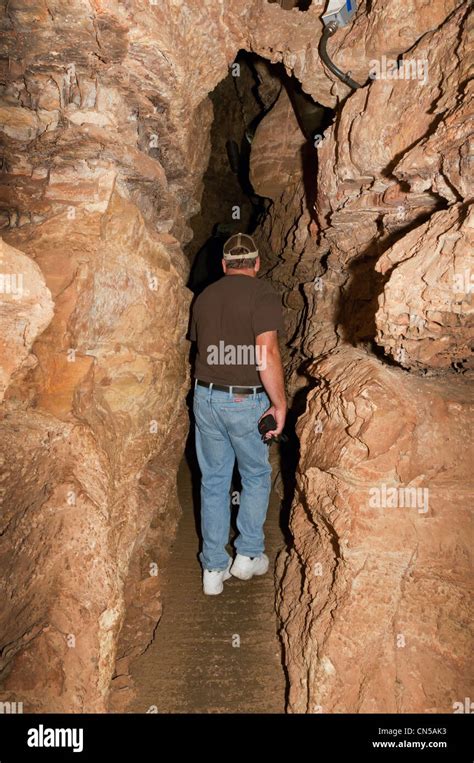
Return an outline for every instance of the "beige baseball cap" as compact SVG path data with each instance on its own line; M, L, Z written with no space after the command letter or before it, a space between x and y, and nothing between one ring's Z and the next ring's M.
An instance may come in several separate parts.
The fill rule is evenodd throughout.
M246 234L238 233L231 236L225 243L223 249L223 255L225 260L242 259L248 259L258 257L258 250L252 237ZM247 253L243 254L232 254L232 251L238 248L245 248Z

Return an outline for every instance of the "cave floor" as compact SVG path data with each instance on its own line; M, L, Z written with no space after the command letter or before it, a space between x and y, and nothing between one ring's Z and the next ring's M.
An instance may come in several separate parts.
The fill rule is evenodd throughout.
M163 613L153 641L145 652L132 663L131 670L136 695L126 712L146 712L154 705L159 713L282 713L285 707L286 680L282 664L281 647L277 634L277 617L274 609L275 591L273 572L275 557L285 543L279 524L279 497L272 492L265 528L267 553L271 561L268 574L245 582L232 578L224 584L224 592L217 596L206 596L202 593L201 570L197 557L198 541L193 503L192 477L187 462L183 459L178 476L178 491L183 512L164 577L162 595Z

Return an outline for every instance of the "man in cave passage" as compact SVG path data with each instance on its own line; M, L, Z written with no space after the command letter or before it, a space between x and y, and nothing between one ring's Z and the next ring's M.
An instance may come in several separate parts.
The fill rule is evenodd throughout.
M277 332L284 329L281 301L268 282L256 277L260 266L258 251L252 238L239 232L225 242L222 264L224 277L207 287L196 299L191 318L190 339L197 342L193 406L195 418L196 451L201 472L201 525L203 544L199 557L203 570L203 586L205 594L213 595L222 593L224 581L234 576L244 580L267 573L269 561L264 552L264 524L267 512L271 485L271 471L267 447L258 431L258 423L264 414L273 414L277 427L266 434L266 439L280 434L284 426L287 408L285 394L283 370ZM230 530L230 486L236 458L242 484L237 522L239 534L235 543L237 554L233 563L226 549Z

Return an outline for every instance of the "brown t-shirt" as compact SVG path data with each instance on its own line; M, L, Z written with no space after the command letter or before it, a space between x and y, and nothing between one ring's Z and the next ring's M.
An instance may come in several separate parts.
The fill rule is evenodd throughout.
M262 333L273 330L283 331L284 327L281 300L268 282L262 279L242 274L224 275L220 280L207 287L197 298L193 307L189 338L197 341L197 351L195 377L204 381L227 385L253 386L261 384L258 369L264 367L265 358L255 344L255 337Z

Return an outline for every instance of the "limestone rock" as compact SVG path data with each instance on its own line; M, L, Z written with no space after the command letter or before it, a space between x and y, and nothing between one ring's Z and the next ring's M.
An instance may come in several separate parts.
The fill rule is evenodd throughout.
M293 106L286 91L283 87L276 102L257 129L252 144L252 149L250 171L250 180L256 193L274 200L280 197L295 170L301 170L297 158L305 141L294 112Z
M29 257L0 240L0 403L3 398L11 376L23 366L31 367L35 362L35 358L30 353L33 343L50 322L53 316L53 302L40 269Z
M436 184L441 182L436 168L449 179L449 173L467 170L467 166L458 163L458 154L467 151L468 130L462 116L469 107L468 66L464 56L470 33L470 17L465 4L453 14L437 30L427 33L401 60L427 62L420 75L409 79L390 79L383 73L366 88L356 91L346 103L337 122L326 134L318 150L319 174L317 206L320 226L327 229L327 239L345 263L357 256L373 254L373 240L377 238L378 250L390 236L398 236L436 209ZM429 175L424 183L419 182L416 160ZM431 157L441 149L444 159L434 163ZM444 150L449 144L451 153L447 155ZM399 119L403 112L402 130Z
M472 313L472 219L469 165L472 100L468 49L473 20L467 3L436 4L434 17L426 18L420 5L375 4L329 43L335 61L362 83L362 60L400 57L407 72L412 61L422 63L421 77L377 77L344 101L318 147L313 173L316 220L311 216L311 183L304 183L296 155L286 188L276 197L258 234L265 252L265 270L284 297L290 345L286 353L288 386L297 427L300 459L296 471L297 487L289 521L295 549L281 554L277 573L291 712L453 712L453 703L471 695L467 677L472 638L465 626L468 620L470 506L474 490L466 454L469 438ZM275 45L270 54L284 61L318 102L331 106L345 87L336 83L330 95L321 81L314 47L304 45L303 19L297 11L273 10L267 13L280 15L287 45ZM426 486L430 508L423 514L417 508L368 505L372 489L407 500ZM261 184L272 178L269 160ZM267 37L269 48L273 33L269 23Z
M428 222L411 232L384 253L377 264L376 271L389 274L388 281L379 300L380 308L376 315L377 332L376 339L403 367L417 368L473 369L474 365L471 349L472 338L474 334L474 309L472 305L473 281L474 207L466 209L461 205L453 205L449 210L433 214Z
M415 0L395 0L389 4L380 0L374 0L370 3L361 3L355 19L348 27L339 30L328 42L328 51L335 64L362 85L368 82L375 62L381 63L383 55L387 60L397 60L400 55L413 48L414 44L424 36L440 27L451 13L462 6L467 10L468 3L463 0L435 0L430 6L430 13ZM285 10L276 5L264 2L253 5L253 23L249 37L253 50L273 62L282 62L289 74L293 74L301 83L304 91L312 96L316 102L333 108L353 91L327 69L321 61L317 48L323 29L321 18L324 8L323 4L313 2L307 10L303 12L296 8Z
M454 702L470 695L469 667L472 639L467 591L470 579L469 507L473 497L469 443L473 396L465 379L453 378L447 381L419 379L352 349L343 349L311 369L321 383L308 395L307 410L298 423L301 457L290 527L294 540L294 550L280 556L280 606L287 663L290 675L290 712L390 712L451 713Z
M182 284L188 270L175 240L149 230L136 206L113 191L106 212L79 212L71 219L57 215L38 228L27 225L9 234L9 240L35 259L54 298L55 317L33 346L38 366L8 389L2 419L2 520L0 564L5 582L0 630L4 648L0 665L3 698L24 702L25 711L105 711L117 659L146 647L160 614L160 571L179 516L175 476L188 426L183 398L189 383L185 341L190 295Z

